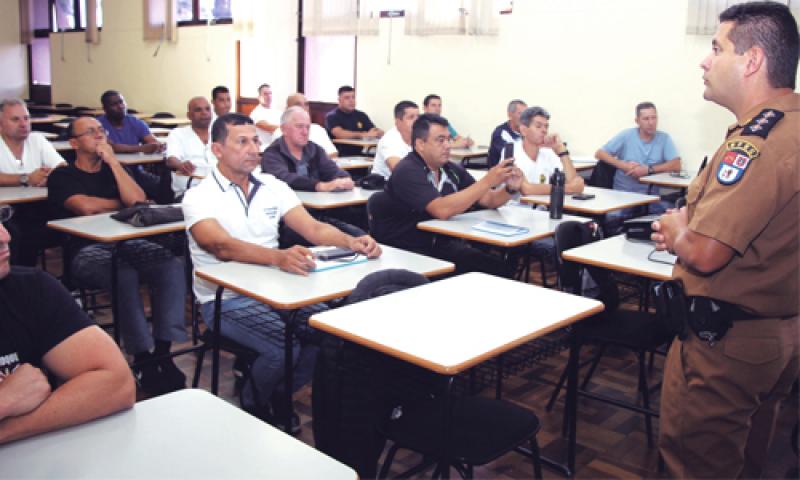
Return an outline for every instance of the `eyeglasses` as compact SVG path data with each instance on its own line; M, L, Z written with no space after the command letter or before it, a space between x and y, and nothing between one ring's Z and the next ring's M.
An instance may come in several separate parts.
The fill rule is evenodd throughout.
M12 218L14 212L14 208L10 205L2 205L0 208L0 223L4 223Z
M94 136L98 134L98 133L102 133L104 136L108 136L108 131L102 127L98 128L94 127L90 127L90 128L83 132L78 134L73 134L73 138L77 138L88 135Z

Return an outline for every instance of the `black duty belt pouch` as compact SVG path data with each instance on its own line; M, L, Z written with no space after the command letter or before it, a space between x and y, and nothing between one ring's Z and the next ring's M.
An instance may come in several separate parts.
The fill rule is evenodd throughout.
M181 207L169 206L160 206L145 204L138 204L121 210L112 215L111 218L131 225L137 227L142 227L170 223L180 221L184 219Z
M683 341L688 334L689 316L688 303L681 283L676 281L671 280L654 285L653 289L656 308L658 317L669 333L673 334Z

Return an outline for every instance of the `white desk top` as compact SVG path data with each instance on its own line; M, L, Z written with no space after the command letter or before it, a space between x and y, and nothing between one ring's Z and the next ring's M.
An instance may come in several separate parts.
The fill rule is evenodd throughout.
M46 187L34 187L12 186L4 186L0 188L0 204L11 204L26 203L46 200L48 195L48 191Z
M58 138L58 134L51 132L38 132L47 139L50 140L54 140Z
M641 177L638 179L642 183L674 188L687 188L696 176L687 174L686 178L683 178L676 176L669 172L663 172L655 174Z
M571 156L571 158L574 168L578 171L591 169L595 167L598 161L596 158L588 156Z
M304 206L307 208L319 209L319 210L366 204L370 196L380 190L366 190L356 186L353 190L337 192L311 192L297 191L295 192Z
M347 139L337 139L335 138L331 140L335 144L349 145L370 148L377 146L379 139L372 137L363 137L365 138Z
M673 265L648 260L648 256L654 249L654 243L628 241L622 234L565 251L562 255L564 259L622 272L628 273L659 281L663 281L672 279ZM656 257L663 260L670 259L674 262L675 257L664 252L657 252Z
M184 230L185 226L183 221L175 222L147 227L135 227L129 224L118 221L111 218L112 212L86 216L82 216L51 221L47 222L48 227L76 236L106 243L179 231Z
M229 262L198 268L195 273L201 278L280 309L294 309L311 304L345 296L351 292L359 281L370 273L386 269L402 268L429 276L439 275L455 270L452 263L387 246L382 245L383 254L380 258L340 268L311 273L306 277L285 272L277 268L236 262Z
M51 144L57 151L67 151L74 150L74 149L71 145L68 140L53 140L52 139Z
M358 156L348 156L346 157L339 157L335 159L336 162L339 167L344 170L358 169L361 168L371 168L373 164L373 160L372 157Z
M600 215L614 210L653 203L659 201L660 197L655 195L648 195L603 188L586 186L583 193L594 194L596 197L590 200L574 200L571 194L565 195L564 210L592 215ZM521 202L545 205L549 205L550 201L549 195L534 195L521 197Z
M130 410L74 427L41 435L0 447L0 462L4 478L23 479L68 478L99 479L240 479L250 478L357 479L355 471L298 440L253 417L223 400L202 390L182 390L138 403Z
M310 318L311 326L439 373L449 375L456 374L512 348L603 310L603 305L599 301L481 273L469 273L317 314Z
M173 127L187 125L191 123L189 119L184 117L178 117L176 118L150 118L145 121L150 125L165 126Z
M158 163L164 161L164 152L159 153L154 153L150 154L140 153L120 153L114 154L121 163L127 165L135 165L151 163Z
M40 116L31 117L30 120L31 124L49 124L59 122L65 119L66 117L65 115L55 114L51 114L44 116L40 117Z
M459 161L465 159L483 157L488 156L488 148L481 146L474 146L467 148L451 148L450 155L451 159L454 159Z
M417 225L420 230L466 239L503 247L512 247L529 243L535 240L553 235L559 223L572 220L589 223L590 219L568 215L563 215L561 220L551 220L547 211L535 210L527 206L506 205L499 208L470 212L456 215L447 220L439 220L435 219L422 222ZM530 229L527 233L510 236L504 236L476 230L473 226L487 220Z

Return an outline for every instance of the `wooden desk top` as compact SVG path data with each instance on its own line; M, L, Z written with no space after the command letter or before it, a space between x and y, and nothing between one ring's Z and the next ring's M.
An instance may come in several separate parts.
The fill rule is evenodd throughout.
M97 242L108 243L131 239L140 238L167 233L182 231L185 227L184 221L175 222L147 227L137 227L115 220L111 218L112 212L86 216L82 216L49 221L47 227L75 236L92 240Z
M309 192L297 191L295 192L302 203L307 208L311 208L319 210L366 204L370 196L378 190L368 190L358 187L354 187L354 189L349 191L333 192Z
M189 119L184 117L180 118L150 118L146 121L150 124L148 125L158 126L162 126L173 127L187 125L191 123Z
M603 304L599 301L533 285L480 273L469 273L383 296L314 315L310 318L310 326L444 375L454 375L499 354L603 310Z
M488 155L488 147L482 146L475 146L468 148L452 148L450 152L450 158L460 161L465 159L485 157Z
M578 171L587 170L591 169L595 167L598 161L596 158L587 156L570 156L574 167Z
M53 140L52 139L51 144L56 150L60 152L63 151L67 151L74 150L74 149L68 140Z
M249 478L278 478L356 480L358 475L350 468L204 390L185 389L137 403L132 409L76 426L36 436L0 447L0 460L4 477L19 479L65 478L104 479L143 479L170 478L187 480ZM208 451L204 454L189 446L201 446Z
M566 221L590 222L587 218L565 215L559 220L551 220L547 211L535 210L526 206L516 206L510 205L494 209L475 211L457 215L447 220L439 220L435 219L422 222L417 225L419 229L433 233L471 240L492 245L508 248L526 244L539 239L552 236L559 223ZM504 236L473 229L474 226L485 221L492 221L515 226L527 228L529 232L511 236Z
M688 175L684 178L676 176L669 172L664 172L645 176L639 178L639 182L643 183L666 187L684 189L688 187L696 176L687 174Z
M655 195L647 195L604 188L587 186L584 190L584 193L593 194L597 197L590 200L575 200L571 194L565 195L564 209L568 211L592 215L600 215L615 210L654 203L660 200L660 197ZM521 196L521 202L545 205L549 205L550 201L549 195Z
M0 189L0 204L12 204L27 203L47 200L48 192L47 187L34 187L12 186L2 186Z
M649 242L640 242L626 240L624 235L618 235L565 251L562 255L564 259L617 271L636 275L658 281L663 281L672 279L673 265L649 260L648 256L654 249L654 244ZM661 260L674 260L675 256L659 251L654 258Z
M373 160L372 157L358 156L350 156L348 157L339 157L335 159L336 162L339 167L344 170L349 170L365 168L371 168L373 164Z
M153 135L157 137L163 137L168 135L171 131L171 129L162 127L150 127L150 130Z
M372 137L364 137L366 138L354 139L332 139L332 143L336 144L349 145L370 148L377 146L379 139Z
M380 258L339 268L310 273L307 277L285 272L277 268L236 262L228 262L196 268L195 274L199 277L212 283L280 309L294 309L316 303L346 296L352 291L360 280L370 273L391 268L402 268L428 276L435 276L454 271L453 263L382 245L383 254Z
M67 118L65 115L55 114L51 114L43 117L31 117L30 120L31 124L35 125L40 124L50 124L54 123L59 122Z

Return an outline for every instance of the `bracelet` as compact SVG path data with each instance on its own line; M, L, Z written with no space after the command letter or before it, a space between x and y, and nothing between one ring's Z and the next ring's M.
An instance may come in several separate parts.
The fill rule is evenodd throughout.
M560 157L568 156L569 155L569 151L565 149L564 151L557 154Z

